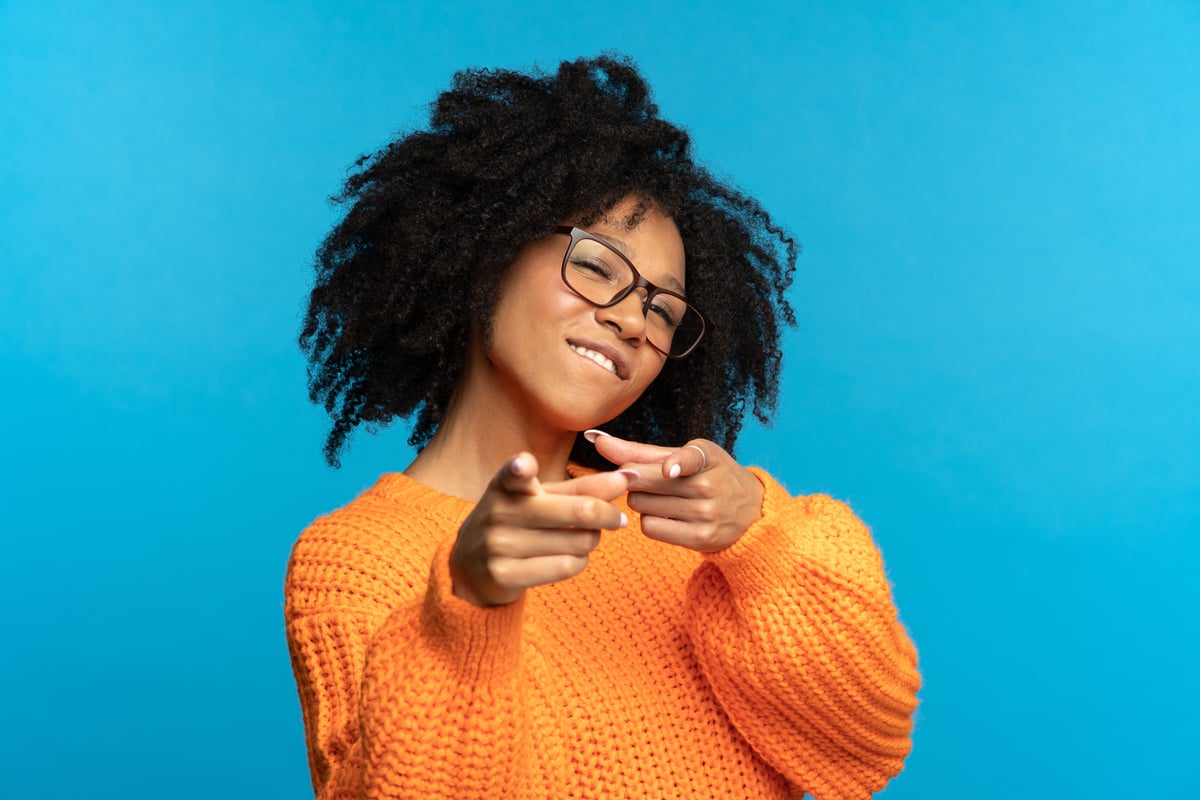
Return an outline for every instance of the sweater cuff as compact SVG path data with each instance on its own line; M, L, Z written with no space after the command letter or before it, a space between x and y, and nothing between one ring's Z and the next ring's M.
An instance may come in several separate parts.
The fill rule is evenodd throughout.
M751 471L763 486L762 516L748 527L739 539L727 548L703 556L718 566L723 574L745 586L760 586L766 590L778 585L778 571L786 565L778 563L781 557L786 559L802 544L796 540L809 534L802 522L805 515L804 507L767 473L759 468L750 466Z
M518 665L525 596L507 605L483 609L453 594L453 584L449 569L449 558L456 536L445 539L435 552L422 614L423 634L470 678L488 674L513 672Z

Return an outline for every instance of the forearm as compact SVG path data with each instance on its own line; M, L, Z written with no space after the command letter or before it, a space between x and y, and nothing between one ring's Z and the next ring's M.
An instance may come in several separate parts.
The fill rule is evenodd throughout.
M826 498L793 499L764 474L764 516L734 546L707 557L688 586L689 630L705 675L725 710L749 742L790 780L821 800L868 796L899 771L910 748L911 717L919 684L915 651L897 617L879 555L865 527L842 505Z
M296 667L319 797L412 798L512 797L524 781L529 758L529 730L521 660L522 603L493 609L479 609L451 595L443 548L438 551L424 598L396 608L377 628L363 636L354 634L357 622L334 623L345 630L343 637L323 637L317 652L309 652ZM312 640L311 626L304 621L289 627L289 636Z
M521 662L521 626L524 600L496 608L480 609L452 595L445 563L446 552L440 549L431 572L430 585L421 610L375 638L368 653L362 703L362 719L368 795L388 796L397 787L411 788L414 798L512 797L523 780L529 753L529 728Z

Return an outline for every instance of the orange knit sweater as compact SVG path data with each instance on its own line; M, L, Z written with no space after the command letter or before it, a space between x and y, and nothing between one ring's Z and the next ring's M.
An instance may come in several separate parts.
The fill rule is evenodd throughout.
M421 485L401 474L389 474L347 506L315 521L295 544L286 581L287 634L301 700L314 787L320 798L786 798L806 792L822 800L867 797L899 772L910 747L911 717L919 684L915 651L897 617L881 560L867 530L844 505L824 496L792 498L769 475L754 470L765 487L763 517L727 550L706 556L642 537L636 513L617 501L631 519L627 529L604 533L583 574L562 583L533 589L512 605L483 610L453 596L447 560L458 528L474 505Z

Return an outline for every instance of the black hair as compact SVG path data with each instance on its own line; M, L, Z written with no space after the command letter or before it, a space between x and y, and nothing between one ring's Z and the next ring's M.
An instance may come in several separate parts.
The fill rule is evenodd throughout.
M645 81L627 58L610 55L562 63L554 74L472 69L460 72L432 105L429 129L405 133L374 154L361 157L334 201L349 208L316 252L316 278L299 341L307 357L310 399L323 405L334 421L323 452L334 467L350 433L364 422L370 431L399 418L414 418L409 443L423 448L441 423L463 366L471 322L488 329L502 274L523 246L548 234L565 219L588 225L628 196L639 199L641 212L654 207L677 224L685 247L688 297L708 318L709 327L698 349L682 360L670 360L638 401L604 428L632 440L673 446L703 436L732 452L746 410L765 423L776 402L781 359L780 324L796 324L785 294L794 270L797 246L756 201L717 179L692 159L688 133L660 118ZM611 467L588 445L576 444L571 459L601 469Z

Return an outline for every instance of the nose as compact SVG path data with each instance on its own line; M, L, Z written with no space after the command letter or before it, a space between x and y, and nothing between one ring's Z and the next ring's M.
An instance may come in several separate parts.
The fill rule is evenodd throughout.
M639 345L645 340L646 320L643 310L644 302L641 291L634 291L614 305L596 309L596 317L599 322L611 328L623 339Z

